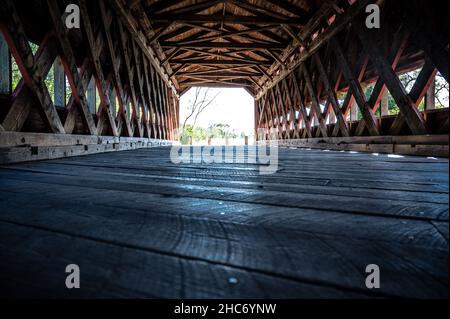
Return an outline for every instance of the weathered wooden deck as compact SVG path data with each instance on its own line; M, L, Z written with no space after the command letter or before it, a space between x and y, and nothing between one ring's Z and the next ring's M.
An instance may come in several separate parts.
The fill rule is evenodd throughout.
M261 298L370 297L448 297L448 160L413 157L394 158L383 155L292 149L280 149L280 170L276 175L260 176L256 165L221 165L171 164L168 148L154 148L0 167L0 295L6 297L75 297ZM376 263L381 269L381 289L371 291L365 287L365 266ZM69 290L65 287L65 266L72 263L79 264L81 271L81 288Z

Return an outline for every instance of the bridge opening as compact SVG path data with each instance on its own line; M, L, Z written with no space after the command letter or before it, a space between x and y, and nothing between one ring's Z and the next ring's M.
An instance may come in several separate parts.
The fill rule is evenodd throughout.
M179 133L181 144L204 145L254 145L255 139L254 99L244 88L228 88L194 87L181 96L180 103L180 121L179 125L180 135Z
M448 298L449 206L449 35L447 11L440 1L397 0L1 0L0 13L0 297L207 298L353 298L379 297ZM81 288L67 278L66 269L79 269ZM253 144L257 130L257 147L232 145Z

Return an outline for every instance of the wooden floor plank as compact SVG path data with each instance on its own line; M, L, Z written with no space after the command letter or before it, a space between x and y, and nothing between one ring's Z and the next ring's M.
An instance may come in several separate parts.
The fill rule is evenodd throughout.
M30 296L73 296L61 286L63 274L46 274L68 260L81 259L87 269L88 288L76 296L135 297L339 297L345 296L448 297L448 160L416 157L391 157L369 154L280 149L279 171L273 175L259 175L258 166L250 164L171 164L169 158L169 148L156 148L6 166L0 167L0 200L1 258L11 265L2 267L0 278L4 295ZM377 263L382 270L383 286L378 292L365 288L365 265ZM225 273L234 273L247 284L222 288L230 282L218 280ZM17 274L32 262L40 265L23 279ZM105 251L122 256L105 261ZM144 265L156 266L156 272L150 276ZM132 264L132 260L142 260L141 265ZM172 274L170 280L164 279L168 272ZM45 279L52 284L43 288ZM74 247L63 249L68 242Z
M1 285L0 296L4 298L18 297L39 298L254 298L365 298L371 295L341 289L296 281L230 267L154 253L123 246L81 238L13 224L0 223L0 230L3 238L0 242L0 281ZM81 275L80 289L67 289L64 284L66 277L65 268L67 264L78 262Z
M129 180L160 184L169 183L180 183L181 181L185 184L206 186L222 188L222 187L253 190L258 189L263 189L267 191L288 192L315 194L323 194L326 186L326 193L330 195L344 196L351 193L352 197L377 198L382 199L401 200L419 202L448 204L449 200L447 193L428 192L422 189L414 192L410 191L375 189L367 190L354 187L335 187L328 184L324 185L306 185L290 183L288 184L282 179L268 179L263 182L243 180L228 180L217 178L187 178L176 176L171 176L160 174L155 174L155 170L129 169L111 169L102 167L78 166L70 166L49 162L51 163L40 163L24 164L20 166L10 167L8 169L49 174L53 174L73 176L88 175L92 177L96 176L102 178L107 174L111 177L116 177L123 181Z
M161 194L169 196L178 196L232 201L263 204L268 205L298 208L304 208L324 210L331 210L361 214L388 216L399 216L420 219L448 220L449 208L447 204L413 203L397 200L374 199L348 196L347 197L320 194L285 193L261 190L243 190L223 187L219 189L215 187L177 184L153 184L137 181L124 181L120 179L105 177L99 180L92 176L81 176L76 179L70 176L24 172L19 175L15 172L2 172L3 179L15 179L55 184L63 186L69 185L82 187L86 185L98 189L128 190L132 188L136 188L135 192Z

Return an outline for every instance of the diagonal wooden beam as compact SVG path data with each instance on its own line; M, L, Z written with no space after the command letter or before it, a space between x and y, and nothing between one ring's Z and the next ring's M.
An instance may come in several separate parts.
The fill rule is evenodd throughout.
M334 112L338 120L338 125L340 129L343 136L350 136L348 127L340 107L335 93L332 88L326 72L319 52L317 52L313 57L315 61L324 86L324 88L328 95L329 100L332 106ZM329 105L327 103L326 107Z
M281 82L286 93L286 98L287 96L289 109L291 116L291 122L293 123L294 127L294 137L296 138L300 138L299 131L298 123L295 119L294 101L291 95L293 91L289 89L289 86L286 78Z
M279 119L280 117L277 110L276 105L273 94L273 89L269 90L268 92L269 106L271 111L272 125L272 129L277 131L277 135L279 138L280 131L279 129L280 125L280 121Z
M311 122L308 116L305 105L304 104L304 100L300 90L299 84L297 79L294 73L291 73L291 78L293 82L293 86L295 91L295 96L296 96L299 103L299 107L301 116L305 126L305 131L308 137L311 138L313 137L312 133Z
M138 49L135 42L132 40L132 45L134 61L136 68L137 77L138 81L138 85L139 91L138 97L142 104L143 110L143 118L142 120L148 136L150 138L152 134L150 126L151 124L151 119L148 118L148 115L150 107L149 100L145 99L144 88L144 76L142 73L143 65L143 61L139 58L139 54Z
M80 75L77 68L75 56L67 34L67 29L62 24L61 13L59 9L57 0L47 0L48 6L55 32L62 50L64 57L63 63L64 62L66 74L68 79L77 104L80 108L81 114L90 134L93 135L97 135L97 131L94 120L88 109L86 99L84 95L86 91L86 87L83 86L83 83L80 79Z
M392 68L395 70L405 49L407 44L410 37L409 32L405 32L402 26L398 31L392 44L389 54L388 59L391 63ZM377 80L371 95L368 102L371 107L373 112L376 113L380 102L383 96L385 95L387 88L380 76ZM365 126L364 120L361 120L358 124L358 126L355 132L355 135L359 136L363 134Z
M385 83L404 117L406 122L413 133L419 135L428 133L428 129L426 127L425 121L419 111L415 104L408 95L394 70L392 68L390 64L386 59L375 41L372 39L378 39L378 33L371 30L371 32L367 31L362 31L366 28L354 28L356 31L359 37L371 59L372 63L377 70L379 75ZM368 123L367 119L365 119L367 125Z
M160 66L161 62L157 57L158 55L150 45L149 46L148 40L137 28L137 23L124 7L121 1L117 0L111 0L112 5L116 12L118 16L124 25L132 35L133 40L137 41L137 43L149 60L155 69L161 76L161 77L172 90L174 94L178 97L178 93L175 85L170 78L168 72ZM103 1L100 1L102 6Z
M369 132L372 136L376 136L380 135L376 116L375 116L366 99L363 91L359 82L355 77L345 57L340 44L336 39L332 39L331 44L334 50L338 63L342 70L343 74L356 101L363 117Z
M306 86L309 92L311 99L311 101L312 109L319 123L319 129L323 137L328 137L327 127L326 126L320 107L319 101L316 95L316 92L313 86L310 74L305 65L301 67L301 71L304 77Z
M122 84L118 60L120 61L116 56L116 48L112 41L112 37L110 29L111 24L109 23L110 19L108 19L109 13L106 8L103 1L100 1L100 12L102 23L102 29L104 36L106 40L106 46L108 55L111 62L112 67L113 71L113 77L115 85L118 98L119 106L119 121L118 126L123 127L125 134L130 137L133 136L133 131L129 120L125 113L126 107L124 90Z
M279 85L279 83L277 83L276 87L275 85L275 90L277 97L277 102L278 108L282 111L280 112L283 119L282 126L282 133L285 131L287 131L287 118L285 110L285 105L281 91Z
M356 77L357 82L361 82L366 72L368 66L369 60L367 54L364 54L361 58L361 59L360 63L357 63L357 68L358 72L356 72L357 76ZM349 113L351 109L351 105L355 102L355 99L352 93L351 89L349 89L343 103L342 102L341 111L345 119L348 117L348 113ZM337 135L339 131L339 126L335 126L332 136L337 136ZM338 89L337 84L336 82L335 91L339 90ZM342 76L342 71L341 74Z
M272 3L271 4L279 7L286 11L294 14L302 18L309 16L308 12L301 8L285 0L265 0L270 3Z
M97 47L97 43L94 38L92 26L90 20L89 15L86 4L86 0L79 0L81 13L83 17L82 21L83 21L85 33L88 41L88 45L92 63L96 74L96 79L100 85L96 85L101 89L98 91L100 96L101 102L101 113L103 113L109 125L114 136L118 136L117 126L116 125L115 120L111 113L110 89L107 85L105 80L102 66L100 60L101 46ZM102 132L98 132L99 134Z
M162 121L162 117L161 104L159 94L157 87L157 74L153 69L153 68L150 64L148 67L150 79L149 80L151 84L152 88L151 92L154 100L154 104L156 113L156 119L158 134L158 138L164 139L163 138Z
M425 65L424 65L409 94L409 96L416 106L418 106L422 100L426 93L429 87L434 80L437 73L437 70L433 64L430 59L426 59ZM405 119L402 113L399 113L396 117L389 130L390 134L395 135L399 134L401 130L405 124Z
M143 63L143 69L144 87L146 88L146 92L148 100L148 105L150 114L149 115L149 121L152 129L152 133L151 137L156 138L158 137L158 133L156 127L157 115L155 107L155 102L154 102L149 81L148 63L145 56L142 57ZM154 120L153 115L155 115L155 119Z
M412 39L417 45L424 50L427 55L433 62L435 66L446 80L449 83L449 55L448 40L444 43L437 38L436 34L430 33L424 25L423 19L416 19L417 14L405 5L400 15L402 20L413 35Z
M20 19L14 4L11 0L5 0L0 7L0 15L6 26L4 33L5 38L11 52L14 57L23 76L24 81L31 90L33 94L37 99L43 112L44 117L52 132L57 133L65 133L64 128L54 106L44 81L45 77L44 72L41 67L37 62L33 54Z
M130 56L131 56L128 45L128 37L126 34L120 21L118 21L118 28L120 40L122 47L122 54L124 58L125 62L125 66L129 89L130 89L132 106L133 108L133 119L136 123L139 135L141 138L143 135L143 130L142 125L140 121L140 115L139 108L140 108L135 89L134 80L134 70L131 65Z
M64 121L64 128L67 134L71 134L75 128L77 119L79 114L79 109L75 100L74 94L71 94L67 103L66 108L66 115ZM84 87L88 87L90 81L94 73L90 63L89 59L86 58L83 63L80 69L80 77Z
M271 66L269 73L281 71L270 80L261 80L260 84L264 84L264 89L258 92L255 98L259 99L264 93L267 90L274 86L278 82L287 76L301 65L313 54L337 34L345 28L361 11L365 9L368 4L375 0L359 0L349 7L345 13L337 17L328 27L309 43L307 47L303 50L283 68L279 62ZM315 33L315 30L321 25L323 20L329 15L333 9L326 3L324 3L323 7L317 11L317 15L310 19L310 21L305 28L303 28L299 36L302 39ZM295 39L285 50L281 58L282 61L287 61L289 57L293 55L300 45Z
M11 106L6 115L2 123L3 127L8 131L20 131L22 128L31 110L34 103L35 103L33 93L29 86L25 84L23 77L19 82L13 95L14 97L12 101ZM50 34L44 38L39 47L34 58L35 60L35 64L40 66L43 78L45 78L50 70L53 62L57 56L57 47L56 43Z

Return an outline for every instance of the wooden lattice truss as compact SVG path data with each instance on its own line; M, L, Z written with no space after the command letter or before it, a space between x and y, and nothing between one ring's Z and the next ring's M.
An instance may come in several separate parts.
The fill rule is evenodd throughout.
M178 120L178 96L160 70L145 42L134 34L134 25L116 10L109 2L101 1L94 3L83 0L79 1L82 25L81 29L67 29L63 24L61 2L52 0L40 3L48 14L49 28L43 35L38 34L39 48L34 55L15 1L7 0L0 7L2 33L23 77L13 92L10 105L1 123L2 131L21 131L28 120L28 130L67 134L76 133L85 134L173 139ZM62 63L64 72L70 85L71 94L66 106L57 109L53 103L44 81L54 62L58 57ZM94 79L100 100L100 106L94 115L88 108L86 94L90 80ZM40 122L32 119L42 119L46 127L40 128L35 122ZM116 100L118 104L118 112L116 113ZM45 30L45 25L40 31Z
M391 2L387 1L383 11L383 28L370 30L365 27L365 21L362 16L352 20L351 26L346 25L346 32L335 35L335 30L350 17L344 14L330 20L328 24L316 38L318 49L306 49L299 54L300 58L289 67L284 68L277 77L270 82L257 101L256 114L256 127L263 128L282 139L290 138L339 137L359 136L444 134L448 133L448 109L440 113L419 112L418 107L432 84L438 70L448 83L448 39L445 35L448 30L448 21L442 19L420 1L403 2L399 1ZM401 111L394 117L377 117L381 102L388 90ZM397 74L421 68L420 74L409 93L402 84ZM356 105L362 116L360 121L350 121L349 116L352 105ZM373 90L370 97L366 97L363 87L373 84ZM346 97L339 101L338 96L343 94ZM430 29L429 22L433 20L434 26Z
M448 133L448 109L419 112L418 105L426 95L438 71L448 83L448 20L439 4L418 0L325 0L101 0L97 1L33 0L18 2L7 0L0 5L1 31L23 77L15 90L5 98L0 96L0 131L61 133L174 139L179 120L179 96L193 86L243 87L255 97L255 128L264 128L284 139L292 138L443 134ZM55 106L44 80L58 60L70 86L70 98L62 105ZM63 24L64 8L70 3L78 3L82 16L80 29L67 29ZM364 25L365 9L371 3L380 4L382 28L370 30ZM375 115L388 90L401 112L396 116ZM399 80L399 74L419 68L421 72L412 89L408 93ZM100 99L100 107L93 112L86 95L93 80ZM356 106L362 118L359 122L348 116ZM375 85L369 98L363 90L370 84ZM40 44L34 55L28 41Z

